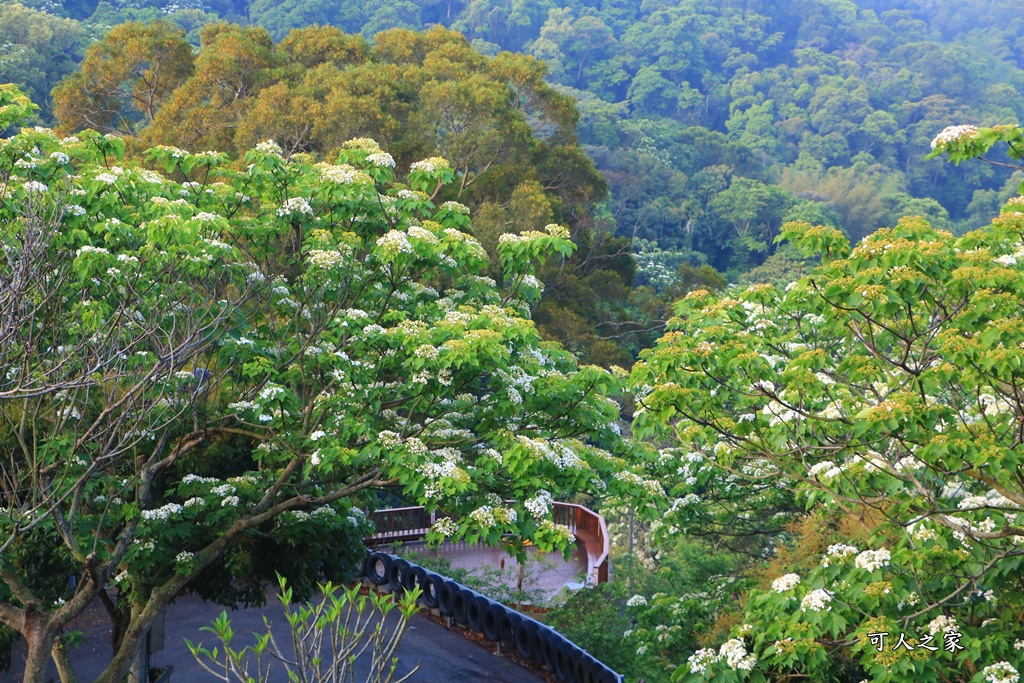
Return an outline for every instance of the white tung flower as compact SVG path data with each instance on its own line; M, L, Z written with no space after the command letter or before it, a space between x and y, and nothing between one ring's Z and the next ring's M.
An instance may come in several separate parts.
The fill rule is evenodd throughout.
M750 671L756 663L756 657L752 654L748 654L742 639L730 639L721 646L719 652L719 660L725 660L728 666L733 669Z
M832 593L824 589L815 589L805 595L801 602L801 609L804 611L828 611L832 608L828 603L832 601Z
M934 138L931 143L931 148L935 149L940 146L944 146L950 143L955 142L963 138L973 137L978 131L977 127L970 125L958 125L947 127Z
M419 171L431 173L450 168L449 162L441 157L432 157L413 163L410 168L411 171Z
M302 197L293 197L286 200L277 211L277 216L289 216L295 213L312 215L313 211L311 206L308 200Z
M393 158L389 153L383 151L370 154L365 159L372 164L379 167L394 168L395 166L395 162Z
M877 550L865 550L858 555L855 561L855 566L866 570L870 573L884 566L888 566L891 558L890 551L886 549L881 549Z
M406 234L397 230L390 230L388 233L378 239L376 243L383 255L392 258L400 253L412 253L413 250Z
M826 567L830 566L831 562L835 560L843 562L848 556L858 554L858 550L855 546L840 544L830 545L823 559L823 565Z
M771 583L772 590L778 593L782 593L793 589L800 581L800 576L794 573L790 573L776 579Z
M282 149L272 138L261 142L256 145L255 149L260 152L277 156L282 156Z
M691 673L702 675L706 673L708 667L719 661L719 655L713 648L704 648L696 651L687 661Z
M951 617L944 615L940 615L931 621L927 627L930 634L934 636L942 632L955 631L957 627L956 621Z
M1018 671L1006 661L1003 661L986 667L981 671L987 683L1018 683L1020 679Z
M443 518L435 521L435 522L430 529L431 531L442 535L449 538L458 532L458 524L453 520L449 518Z
M627 606L633 607L638 606L646 606L648 603L647 599L642 595L636 594L627 600Z

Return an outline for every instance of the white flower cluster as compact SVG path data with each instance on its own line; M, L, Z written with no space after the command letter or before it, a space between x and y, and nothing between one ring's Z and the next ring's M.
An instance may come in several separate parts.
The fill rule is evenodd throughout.
M906 472L912 472L923 468L924 464L912 456L907 456L900 459L893 466L896 471L901 473Z
M972 125L958 125L947 127L934 138L931 143L931 148L935 149L966 137L972 137L978 132L978 128Z
M648 604L647 599L642 595L636 594L629 598L626 603L628 607L645 606Z
M539 530L556 536L563 542L569 542L573 540L574 536L572 531L568 526L554 523L550 520L543 520L539 526Z
M289 216L295 213L312 215L313 211L311 206L306 198L300 197L293 197L286 200L277 211L277 216Z
M827 553L823 559L823 566L828 567L832 561L837 560L842 563L846 558L859 552L857 548L853 546L842 544L835 544L828 547Z
M282 149L272 138L259 143L255 146L256 151L281 157L283 153Z
M438 238L435 234L420 226L410 226L407 231L409 236L416 239L421 240L429 244L437 244Z
M283 387L269 383L260 392L259 397L264 400L274 400L283 397L285 393L284 387Z
M495 526L495 519L493 509L490 505L485 505L478 508L469 514L469 517L479 526L485 529Z
M222 485L215 487L211 489L211 493L220 496L226 496L235 493L235 487L230 484L222 484Z
M458 530L458 524L453 520L449 518L437 519L430 529L432 531L447 537L453 536Z
M310 265L317 268L328 269L338 267L344 263L345 257L340 251L330 250L311 250L308 254Z
M855 566L866 570L872 574L875 570L889 565L891 557L890 551L886 549L880 549L878 550L866 550L857 555L855 562Z
M26 181L23 185L23 187L26 191L44 193L48 191L48 187L44 184L37 181L32 180Z
M109 250L105 248L99 247L94 247L90 245L86 245L79 248L76 252L76 258L88 253L105 254L109 254Z
M1018 683L1020 679L1018 671L1006 661L1003 661L986 667L982 670L982 674L988 683Z
M194 554L187 551L183 551L177 555L175 559L176 563L185 563L190 562L194 559Z
M466 205L453 201L447 201L442 204L440 208L447 211L464 215L469 215L470 210Z
M817 478L824 481L830 480L842 473L842 470L831 461L825 461L814 464L808 471L808 477Z
M542 458L552 463L560 470L581 469L585 463L579 458L571 448L558 442L548 442L541 440L536 440L519 434L516 439L520 444L527 448L533 456ZM631 474L639 483L639 477L631 473L625 472L619 472L616 476L622 475L628 478Z
M962 510L969 509L984 508L989 505L989 501L987 497L983 496L971 495L962 499L958 504L958 508Z
M996 263L1006 267L1011 267L1017 265L1017 259L1012 255L1008 254L1004 254L992 260Z
M406 234L397 230L391 230L375 242L386 257L393 258L400 253L412 253L413 250Z
M940 615L931 621L927 627L930 634L934 636L939 634L940 632L955 631L957 627L956 621L951 617L944 615Z
M832 602L832 593L825 589L815 589L805 595L801 602L801 609L804 611L830 611L831 607L828 603Z
M741 639L730 639L723 644L720 648L719 655L719 660L725 660L728 666L733 669L749 671L752 670L757 661L755 655L747 653L744 643Z
M369 179L355 168L348 164L334 165L325 163L321 163L316 166L324 180L338 184L349 184L360 180Z
M193 497L185 501L184 506L185 508L196 507L201 507L205 505L205 499L197 497Z
M389 153L383 151L370 154L365 159L372 164L379 167L394 168L395 166L395 162L393 158Z
M794 573L790 573L776 579L771 583L772 590L778 593L782 593L793 589L800 581L800 576Z
M720 660L718 654L713 648L704 648L698 650L688 658L687 662L691 673L703 675L707 672L707 668Z
M922 542L935 539L937 535L934 529L927 527L923 521L908 526L908 531L911 535L913 539Z
M415 357L429 360L433 360L437 358L439 353L438 348L430 344L424 344L417 347L414 353Z
M546 517L553 502L551 494L545 490L539 490L534 498L527 500L524 505L533 517L537 519L542 519Z
M141 519L149 521L156 520L165 521L169 519L172 515L181 514L183 507L176 503L168 503L159 508L151 510L144 510L141 514Z
M182 478L182 483L187 484L197 483L210 484L217 483L220 479L199 476L194 474L189 474Z
M450 168L449 162L445 159L441 157L432 157L413 163L410 168L411 171L420 171L428 173L433 173Z
M508 525L515 524L518 520L518 514L514 509L505 507L495 507L493 510L493 515L497 523L503 525Z

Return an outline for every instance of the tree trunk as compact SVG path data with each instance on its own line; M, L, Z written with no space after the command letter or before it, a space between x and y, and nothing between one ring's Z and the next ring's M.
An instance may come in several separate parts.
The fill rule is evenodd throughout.
M59 638L55 638L52 648L52 658L57 668L58 674L62 683L78 683L77 677L72 669L66 652L63 646L63 641Z
M27 651L23 679L23 683L46 683L49 679L51 655L56 635L56 628L48 622L47 618L36 610L34 605L29 605L24 616L24 629L22 633L27 642Z
M148 637L144 636L139 642L135 652L135 658L131 665L127 678L127 683L148 683Z

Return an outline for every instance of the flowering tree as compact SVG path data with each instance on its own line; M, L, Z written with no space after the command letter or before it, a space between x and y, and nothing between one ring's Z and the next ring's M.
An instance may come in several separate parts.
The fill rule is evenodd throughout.
M556 345L542 343L528 313L538 294L531 270L551 254L565 256L574 248L561 226L505 237L499 247L505 278L501 284L482 276L487 255L471 235L467 210L456 202L435 206L426 193L454 176L442 158L413 165L403 186L394 183L392 158L369 139L349 141L332 164L302 154L286 159L271 140L248 152L239 171L223 154L158 147L147 153L157 172L125 160L123 140L88 131L63 140L44 129L23 129L0 149L4 253L0 338L0 412L4 445L3 514L0 518L0 621L22 633L29 644L24 681L41 681L50 655L62 658L57 632L113 582L128 613L113 661L98 681L121 681L159 609L204 575L234 576L238 566L223 560L232 547L258 531L285 539L345 537L356 547L367 529L351 500L379 486L443 514L430 536L495 542L505 533L545 550L566 548L572 534L552 522L549 501L567 491L656 495L637 474L625 471L615 403L604 396L621 380L596 366L581 367ZM46 590L27 566L11 560L28 544L40 545L82 577L66 602ZM9 125L32 106L9 87L2 92L0 128Z
M635 366L633 378L639 389L636 431L676 442L660 455L676 501L665 520L664 532L732 514L755 518L760 510L778 510L787 497L811 512L826 540L819 551L786 569L781 561L745 599L743 622L732 626L724 644L700 649L676 669L676 680L765 680L801 676L816 680L1016 682L1024 657L1024 587L1022 583L1024 483L1020 450L1024 432L1024 319L1020 303L1024 297L1024 216L1011 205L990 227L957 238L914 217L872 234L853 249L839 230L789 223L782 234L807 254L820 253L823 264L784 291L765 284L720 296L697 290L680 303L669 333ZM852 521L845 527L824 523L835 518ZM839 533L855 521L860 531Z

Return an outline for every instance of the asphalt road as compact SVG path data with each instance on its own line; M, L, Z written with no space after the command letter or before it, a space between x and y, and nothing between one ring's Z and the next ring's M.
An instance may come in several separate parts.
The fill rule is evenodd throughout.
M417 615L411 621L397 652L399 674L405 673L418 663L420 667L408 681L419 683L474 683L480 681L500 683L543 683L544 679L533 672L468 640L460 633ZM165 649L152 655L151 665L155 667L173 665L172 683L196 683L219 680L197 664L184 642L186 638L194 643L201 641L208 649L215 645L213 635L199 629L210 624L224 608L190 597L182 597L168 608L165 629ZM73 626L85 634L86 642L70 652L72 665L81 683L93 681L111 659L109 624L103 606L96 604L80 616ZM236 635L232 646L237 649L253 643L252 632L264 633L263 616L271 621L275 637L284 649L288 646L287 630L282 607L272 596L264 609L227 610ZM15 663L10 672L0 672L0 683L19 683L21 667L20 663L24 650L21 646L15 653ZM288 680L280 664L271 668L270 683ZM53 681L59 681L55 669L52 673Z

